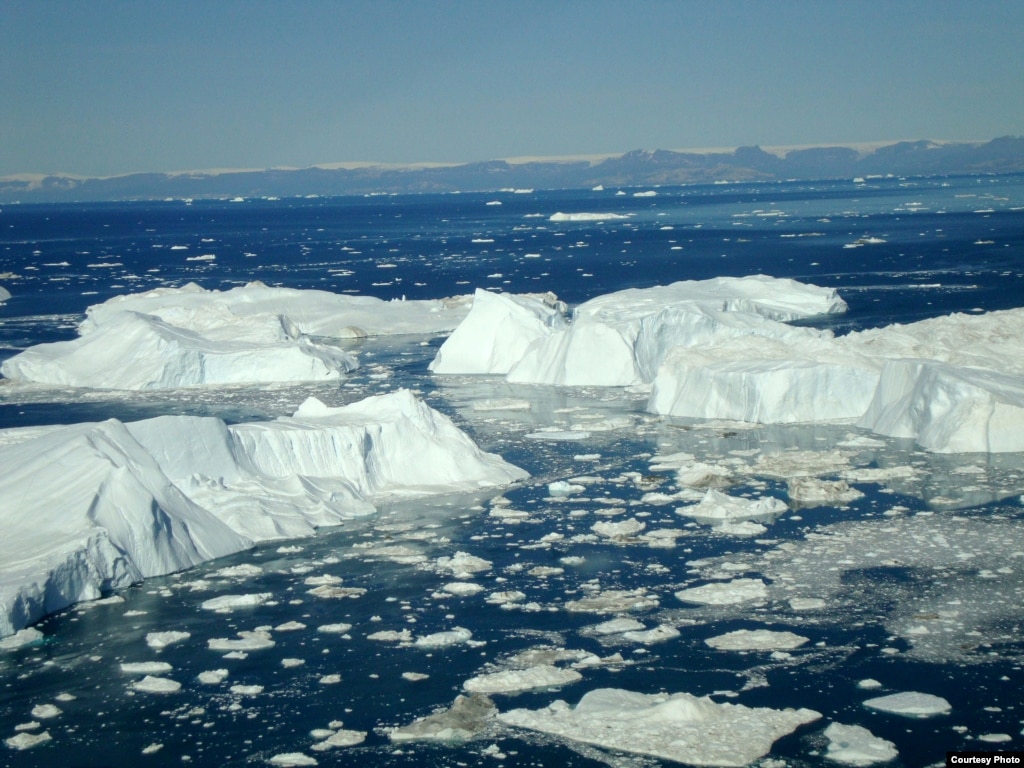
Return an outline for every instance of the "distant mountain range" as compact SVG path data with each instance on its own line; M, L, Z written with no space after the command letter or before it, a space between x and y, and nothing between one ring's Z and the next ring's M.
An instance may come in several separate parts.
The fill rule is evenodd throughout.
M58 175L0 177L0 203L148 200L174 198L230 198L355 195L379 193L404 193L492 191L509 188L534 189L653 186L736 181L846 178L886 175L908 176L1024 172L1024 137L1004 137L981 143L918 141L905 141L864 150L848 146L802 148L769 152L755 145L728 151L702 151L638 150L600 160L540 159L525 161L498 160L451 165L391 166L378 165L174 173L139 173L103 178L86 178Z

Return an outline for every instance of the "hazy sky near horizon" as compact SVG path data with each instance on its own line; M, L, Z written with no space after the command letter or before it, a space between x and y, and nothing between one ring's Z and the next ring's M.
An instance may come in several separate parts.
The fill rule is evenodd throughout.
M31 172L109 175L138 171L299 166L346 161L405 162L464 162L505 157L616 153L637 149L792 145L909 139L976 140L1024 133L1024 3L1019 0L507 0L141 0L0 0L0 175Z

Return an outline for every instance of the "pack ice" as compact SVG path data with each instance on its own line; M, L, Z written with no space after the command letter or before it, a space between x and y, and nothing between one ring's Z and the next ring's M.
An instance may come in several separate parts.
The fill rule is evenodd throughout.
M0 542L0 637L9 635L51 612L153 576L181 570L210 559L237 552L264 540L309 535L317 528L373 511L373 504L388 497L466 491L505 485L525 477L527 473L480 449L447 418L404 390L333 409L310 398L291 417L229 426L215 417L165 416L127 424L116 420L48 428L13 429L0 432L0 498L4 499L4 534Z
M357 360L329 341L391 334L451 332L468 311L469 297L426 301L384 301L373 297L340 295L324 291L275 288L256 282L225 291L208 291L195 284L117 297L89 308L74 340L37 345L5 361L0 371L8 379L54 385L133 390L227 384L336 380L357 367Z
M561 386L650 386L649 412L671 416L767 423L846 421L885 435L913 439L928 450L939 452L999 452L1024 450L1024 308L970 316L961 314L836 336L829 331L790 325L790 321L846 311L847 306L834 289L759 275L675 283L646 289L630 289L601 296L577 306L568 322L552 314L552 308L531 297L514 302L478 290L470 313L438 352L431 369L436 373L482 373L503 375L511 382Z

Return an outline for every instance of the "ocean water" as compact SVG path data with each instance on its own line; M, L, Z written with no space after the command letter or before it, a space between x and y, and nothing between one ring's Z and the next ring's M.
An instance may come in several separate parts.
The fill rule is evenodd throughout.
M54 615L41 622L45 644L0 655L0 741L35 719L53 739L23 752L0 746L1 763L12 766L259 765L282 753L304 753L326 766L656 766L660 760L492 726L465 744L391 743L386 731L450 706L468 678L541 660L579 669L582 679L558 689L492 696L499 711L575 701L592 688L685 692L748 706L814 708L823 718L776 742L769 758L794 766L826 765L824 727L832 722L864 726L899 749L895 765L932 766L953 749L1024 749L1023 643L1024 612L1024 458L1020 455L931 455L904 441L869 436L847 425L757 426L668 420L644 413L644 396L615 389L519 387L488 377L432 377L426 368L443 339L412 337L358 342L361 368L342 384L135 394L0 386L0 428L175 413L215 414L236 422L288 414L311 393L334 405L400 387L412 387L489 449L530 471L532 479L500 496L450 497L382 508L376 515L300 541L274 543ZM851 309L827 323L838 333L958 312L977 313L1024 306L1024 176L980 176L657 188L654 197L616 190L2 207L0 211L0 283L13 297L0 307L0 360L32 344L70 338L88 306L116 295L191 282L222 289L252 281L398 299L440 298L484 288L513 292L552 291L571 305L619 289L726 275L769 274L837 288ZM655 459L682 452L735 470L731 495L788 497L787 478L802 471L795 463L770 472L755 457L789 448L810 463L836 449L846 451L862 496L840 505L794 506L755 536L723 535L650 495L674 491L674 472ZM649 629L669 625L680 633L659 642L592 630L618 614L575 611L588 597L634 589L648 607L627 613ZM674 592L725 578L758 578L779 587L770 600L714 607L684 604ZM740 629L767 629L806 636L806 644L784 653L715 650L704 641ZM866 708L864 700L903 690L943 696L953 707L948 714L911 719ZM207 639L281 625L273 647L230 660L207 648ZM137 691L121 663L166 661L182 690L167 695ZM437 564L459 551L491 564L471 578L482 591L461 595L443 588L457 579ZM630 519L671 532L670 542L597 536L593 525ZM368 637L382 630L422 637L458 627L471 630L471 641L433 648ZM270 592L272 603L221 615L200 607L213 596ZM334 575L366 593L339 601L311 596L306 579ZM312 730L330 728L365 732L362 744L314 752ZM586 424L589 437L572 442L535 438L538 428ZM157 653L145 643L146 633L175 630L191 636ZM602 213L604 221L556 222L555 212ZM223 683L201 683L198 673L227 669ZM501 606L489 594L520 591L523 598ZM548 484L569 480L579 489L563 497ZM32 710L53 703L61 713L45 719ZM342 633L317 631L332 623L352 625ZM500 402L530 404L527 411L494 407Z

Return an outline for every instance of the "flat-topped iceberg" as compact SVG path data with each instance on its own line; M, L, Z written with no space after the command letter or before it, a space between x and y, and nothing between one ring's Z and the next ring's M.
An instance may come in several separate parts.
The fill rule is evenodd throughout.
M4 362L0 370L7 379L51 385L134 390L203 386L337 380L357 367L356 359L328 341L382 335L451 332L469 311L469 297L424 301L384 301L373 297L340 295L324 291L275 288L256 282L225 291L208 291L194 284L116 297L88 309L77 339L34 346Z
M292 417L230 426L215 418L167 416L126 424L115 420L42 429L6 430L0 450L0 495L4 500L5 535L0 540L0 637L9 635L49 613L153 576L177 571L248 548L258 541L309 535L317 528L373 511L374 502L392 496L471 491L508 484L525 477L527 473L480 449L450 421L405 390L332 409L311 398Z
M1024 450L1024 308L977 315L956 314L915 323L868 330L836 338L826 334L800 341L784 338L734 338L694 347L676 347L668 354L654 379L648 407L654 413L695 418L725 418L739 421L777 423L848 420L881 434L914 439L924 448L938 452L1000 452Z
M585 694L574 708L561 699L539 710L517 709L499 714L498 719L505 724L610 749L700 766L747 766L767 754L776 740L821 717L820 713L809 709L786 709L754 708L728 703L719 704L706 697L697 697L686 693L666 694L645 694L619 689L597 689Z

